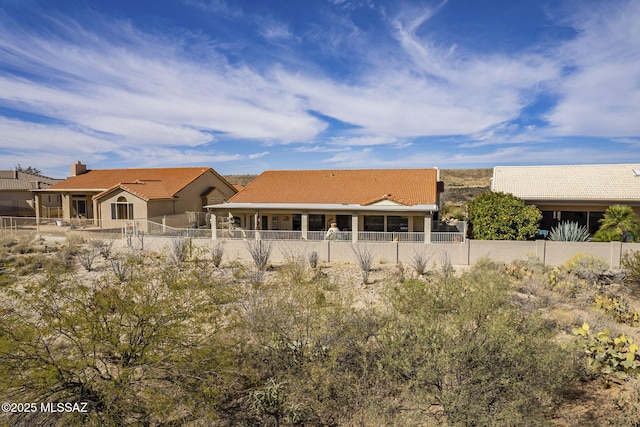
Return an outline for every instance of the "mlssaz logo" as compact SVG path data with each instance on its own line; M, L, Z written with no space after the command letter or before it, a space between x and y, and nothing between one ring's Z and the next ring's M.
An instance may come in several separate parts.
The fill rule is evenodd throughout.
M57 413L68 413L72 412L83 413L87 413L87 402L48 402L46 403L41 403L40 412Z

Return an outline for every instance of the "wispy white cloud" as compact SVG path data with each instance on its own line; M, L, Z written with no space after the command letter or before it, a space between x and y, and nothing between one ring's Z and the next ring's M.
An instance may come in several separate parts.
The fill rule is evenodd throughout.
M354 137L344 136L334 137L329 139L328 144L344 146L377 146L382 145L405 146L406 142L398 138L380 135L370 135L366 136L358 136Z
M182 3L192 7L195 7L206 12L235 19L241 19L245 14L242 8L234 5L230 2L225 0L182 0Z
M563 135L613 136L640 136L640 121L637 116L640 109L640 50L637 45L640 38L640 3L636 1L593 2L590 8L572 14L570 23L578 32L575 39L560 46L556 53L557 59L570 70L557 84L557 90L561 98L558 104L546 118L553 127L556 134Z
M273 41L285 40L293 38L293 35L286 24L281 22L277 22L272 20L262 20L262 26L260 29L260 33L264 38L268 40Z
M329 153L342 152L351 150L351 147L345 147L325 146L321 146L317 145L311 146L301 145L303 146L294 147L292 151L302 153Z

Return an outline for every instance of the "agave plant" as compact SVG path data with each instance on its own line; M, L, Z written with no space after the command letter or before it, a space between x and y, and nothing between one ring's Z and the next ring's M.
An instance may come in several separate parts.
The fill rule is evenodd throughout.
M558 226L554 227L549 234L549 239L553 241L565 241L580 242L587 241L590 236L586 226L581 226L576 222L565 221L558 224Z

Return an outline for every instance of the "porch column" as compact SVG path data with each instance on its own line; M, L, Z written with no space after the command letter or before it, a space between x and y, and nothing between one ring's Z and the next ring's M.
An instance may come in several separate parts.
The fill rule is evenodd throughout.
M353 212L352 217L352 241L355 242L358 240L358 214Z
M307 240L308 238L308 213L302 213L301 216L301 227L302 239Z
M430 213L426 213L424 217L424 232L425 234L424 239L424 243L426 244L430 244L431 242L431 232L432 220L432 216Z
M35 198L34 202L36 221L36 225L39 225L40 221L41 212L41 195L38 193L34 193Z
M212 240L217 240L217 218L216 211L211 211L210 221L211 225L212 236Z
M67 194L62 194L63 218L61 219L69 220L71 219L73 211L72 198L71 192Z
M259 231L260 229L260 222L259 224L260 218L260 214L261 213L257 212L253 215L253 219L255 234L255 239L258 240L260 239Z
M93 221L94 225L101 225L101 213L99 207L98 201L95 199L93 199Z

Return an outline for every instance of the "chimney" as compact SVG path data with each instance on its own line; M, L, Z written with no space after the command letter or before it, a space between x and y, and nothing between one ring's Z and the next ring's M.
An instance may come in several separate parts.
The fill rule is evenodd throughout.
M87 169L86 170L86 165L81 163L82 162L78 161L77 162L71 165L70 174L71 177L79 175L86 173Z

